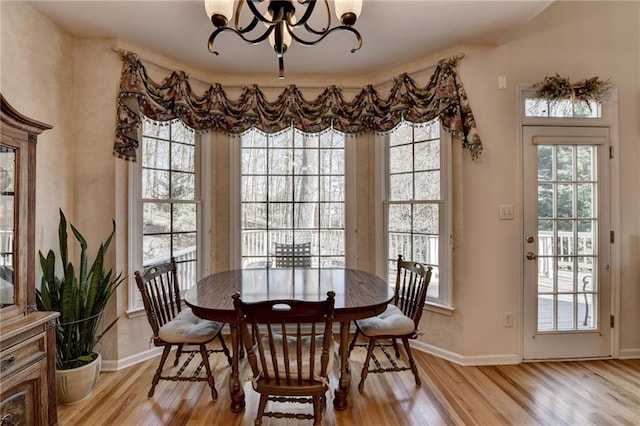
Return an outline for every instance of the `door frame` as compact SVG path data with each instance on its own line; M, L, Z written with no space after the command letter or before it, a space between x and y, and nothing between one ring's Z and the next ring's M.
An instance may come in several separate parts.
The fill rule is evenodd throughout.
M611 306L610 313L615 319L615 325L611 330L611 358L615 359L619 358L620 318L619 246L620 236L620 194L619 171L619 140L617 99L618 99L617 87L612 88L606 101L602 102L602 118L557 118L525 117L525 99L535 97L535 91L531 84L519 84L517 90L518 113L517 120L518 143L517 150L517 189L521 206L518 217L519 248L525 247L524 222L524 158L523 146L524 142L524 126L565 127L609 127L609 145L614 157L609 159L609 178L610 228L615 234L615 240L610 245L610 278ZM524 281L525 258L523 254L518 256L518 262L519 284L517 293L518 301L518 355L520 362L523 362L524 346Z

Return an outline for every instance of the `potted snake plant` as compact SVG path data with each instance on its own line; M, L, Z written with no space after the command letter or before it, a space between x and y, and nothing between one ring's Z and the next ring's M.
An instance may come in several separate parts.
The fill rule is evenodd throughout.
M104 259L115 231L115 220L111 233L105 242L101 243L93 263L88 267L87 242L77 228L70 224L72 232L80 246L80 257L77 267L69 260L67 221L61 209L58 231L59 237L60 261L63 270L60 275L56 274L56 257L53 250L49 250L46 257L39 251L40 264L42 269L42 280L40 289L36 289L36 302L38 310L60 312L56 329L56 379L59 400L64 403L73 403L86 398L91 394L101 368L101 354L95 350L102 338L115 324L118 317L105 326L102 320L107 303L123 280L122 273L116 274L105 266Z

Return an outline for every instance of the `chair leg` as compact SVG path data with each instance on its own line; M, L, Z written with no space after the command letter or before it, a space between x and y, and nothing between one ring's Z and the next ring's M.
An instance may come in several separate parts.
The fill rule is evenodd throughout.
M359 329L357 327L356 329L353 338L349 346L348 351L348 355L349 357L351 353L354 347L355 347L356 341L360 333Z
M399 349L397 342L397 339L393 338L392 341L392 345L395 351L395 355L398 359L400 358L400 354Z
M199 347L203 359L203 363L206 371L207 379L209 385L211 389L212 400L217 400L218 396L217 391L215 387L215 380L212 374L209 361L207 348L203 343Z
M259 403L258 410L255 421L254 420L254 425L258 426L262 425L262 417L263 417L267 402L268 398L268 394L261 394Z
M217 336L220 342L223 351L227 358L229 365L233 364L232 363L232 359L230 353L223 336L221 332Z
M417 386L421 386L421 382L418 371L417 366L413 358L408 339L404 338L402 339L405 350L408 356L409 360L410 367L414 375L416 384Z
M178 365L180 356L181 356L183 347L183 344L179 344L177 348L175 361L174 362L174 367Z
M314 420L313 425L320 425L321 423L322 417L321 404L322 406L321 397L317 395L313 397L313 418Z
M376 340L372 338L369 341L367 354L365 359L361 373L361 380L358 386L359 391L363 391L364 387L364 383L366 378L368 374L368 368L371 357L376 344Z
M153 396L156 386L159 382L164 365L171 349L171 345L166 345L164 347L160 362L160 363L152 380L151 388L148 394L149 398Z

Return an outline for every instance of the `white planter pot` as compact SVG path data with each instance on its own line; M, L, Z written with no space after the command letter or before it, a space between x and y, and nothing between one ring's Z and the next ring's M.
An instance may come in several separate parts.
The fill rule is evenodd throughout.
M89 364L77 368L65 370L56 370L56 382L58 399L61 403L72 404L83 400L90 396L99 375L101 368L101 356L99 353L97 358Z

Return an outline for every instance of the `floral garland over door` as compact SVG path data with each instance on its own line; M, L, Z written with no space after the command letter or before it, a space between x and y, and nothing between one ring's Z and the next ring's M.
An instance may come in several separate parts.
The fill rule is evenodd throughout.
M327 87L316 99L307 100L295 85L288 85L273 103L269 101L257 85L245 87L237 99L230 99L220 83L213 83L200 97L192 92L188 75L183 71L174 71L159 84L150 79L145 68L135 53L120 51L123 64L118 102L114 155L132 161L136 161L136 150L139 144L137 131L143 116L156 121L167 121L179 118L183 123L197 131L213 131L236 135L253 127L268 133L278 132L292 125L304 132L318 132L331 128L350 134L390 131L404 119L416 123L426 122L439 117L444 128L462 139L463 148L468 148L473 159L477 158L483 149L466 93L457 72L457 65L462 56L456 56L439 61L429 82L424 88L418 87L413 79L404 73L395 79L388 96L384 98L369 84L350 101L346 100L341 90L334 86Z

